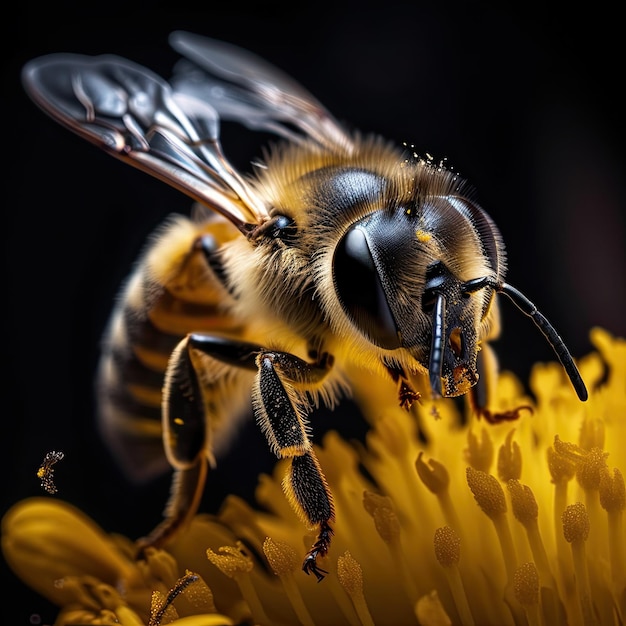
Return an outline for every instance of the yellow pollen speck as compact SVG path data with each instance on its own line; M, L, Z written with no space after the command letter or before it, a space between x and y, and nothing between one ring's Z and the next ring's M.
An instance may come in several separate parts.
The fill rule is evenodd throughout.
M493 476L482 471L469 467L466 470L467 481L476 501L485 514L492 518L507 512L507 507L503 489L497 479Z
M449 567L459 562L460 558L460 537L453 529L448 526L444 526L436 529L434 536L435 555L439 563L444 567Z
M511 502L513 513L517 520L525 526L538 518L538 505L531 488L526 485L522 485L518 480L510 480L507 484L511 498Z
M530 561L519 566L514 573L513 587L516 599L523 605L528 606L539 604L539 576L535 564Z
M298 558L296 552L288 543L274 540L268 536L263 543L263 550L274 573L279 576L294 572L298 567Z
M565 539L570 543L578 541L585 541L589 535L590 527L590 521L584 503L578 502L567 507L562 515L563 531Z
M423 243L429 242L432 237L432 235L424 230L419 229L415 232L417 240Z
M180 426L184 425L184 420L183 420L180 418L176 418L173 420L175 424Z

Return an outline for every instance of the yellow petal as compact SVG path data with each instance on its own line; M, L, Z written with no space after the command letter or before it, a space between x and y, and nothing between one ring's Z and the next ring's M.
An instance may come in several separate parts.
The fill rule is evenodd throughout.
M140 573L135 565L118 551L110 538L88 517L77 509L61 501L44 498L33 498L20 502L9 510L2 520L2 550L7 563L24 582L56 604L63 605L69 600L68 593L58 581L67 576L91 576L113 586L128 585L140 578Z

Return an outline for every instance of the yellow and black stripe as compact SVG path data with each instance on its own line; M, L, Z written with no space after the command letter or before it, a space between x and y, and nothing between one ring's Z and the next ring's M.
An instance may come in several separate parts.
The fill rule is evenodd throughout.
M166 223L153 238L128 281L114 310L104 337L98 377L99 417L101 431L125 471L135 480L146 480L170 468L163 451L161 416L162 390L165 371L171 354L181 339L191 332L225 334L232 334L239 326L227 310L232 297L224 284L219 262L219 247L240 233L226 221L213 217L202 222L178 216Z

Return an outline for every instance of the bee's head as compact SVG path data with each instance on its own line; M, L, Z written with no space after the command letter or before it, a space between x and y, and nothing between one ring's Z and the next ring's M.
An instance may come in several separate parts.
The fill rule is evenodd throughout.
M344 311L352 323L367 340L385 350L404 349L430 373L431 386L437 395L452 396L464 394L478 379L476 360L480 343L490 329L489 311L495 284L502 279L504 268L504 248L495 225L479 207L461 196L429 196L376 211L354 222L343 236L336 248L333 263L335 289ZM477 279L485 279L479 286Z

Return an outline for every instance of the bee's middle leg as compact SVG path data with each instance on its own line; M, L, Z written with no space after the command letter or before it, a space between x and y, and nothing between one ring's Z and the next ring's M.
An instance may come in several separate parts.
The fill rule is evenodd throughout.
M269 350L255 344L204 335L192 335L190 341L194 347L209 356L231 366L253 370L257 373L253 389L252 402L256 421L265 435L272 451L280 458L290 459L290 466L283 482L283 488L291 505L306 525L318 528L317 539L305 557L302 569L307 573L313 573L320 581L327 573L317 565L317 558L327 555L332 535L331 523L334 519L332 496L307 434L306 421L307 403L305 397L306 391L321 383L333 365L332 356L326 353L317 354L312 364L290 353Z
M318 566L317 558L327 555L333 533L331 524L334 520L334 509L331 493L306 431L306 412L292 383L304 386L317 383L327 373L330 363L327 355L322 355L317 363L310 364L293 355L282 352L263 351L257 356L258 375L253 394L253 402L256 418L272 449L279 458L289 458L291 462L283 483L283 488L292 506L306 524L318 528L317 538L304 559L303 569L306 574L313 573L320 582L327 572Z

